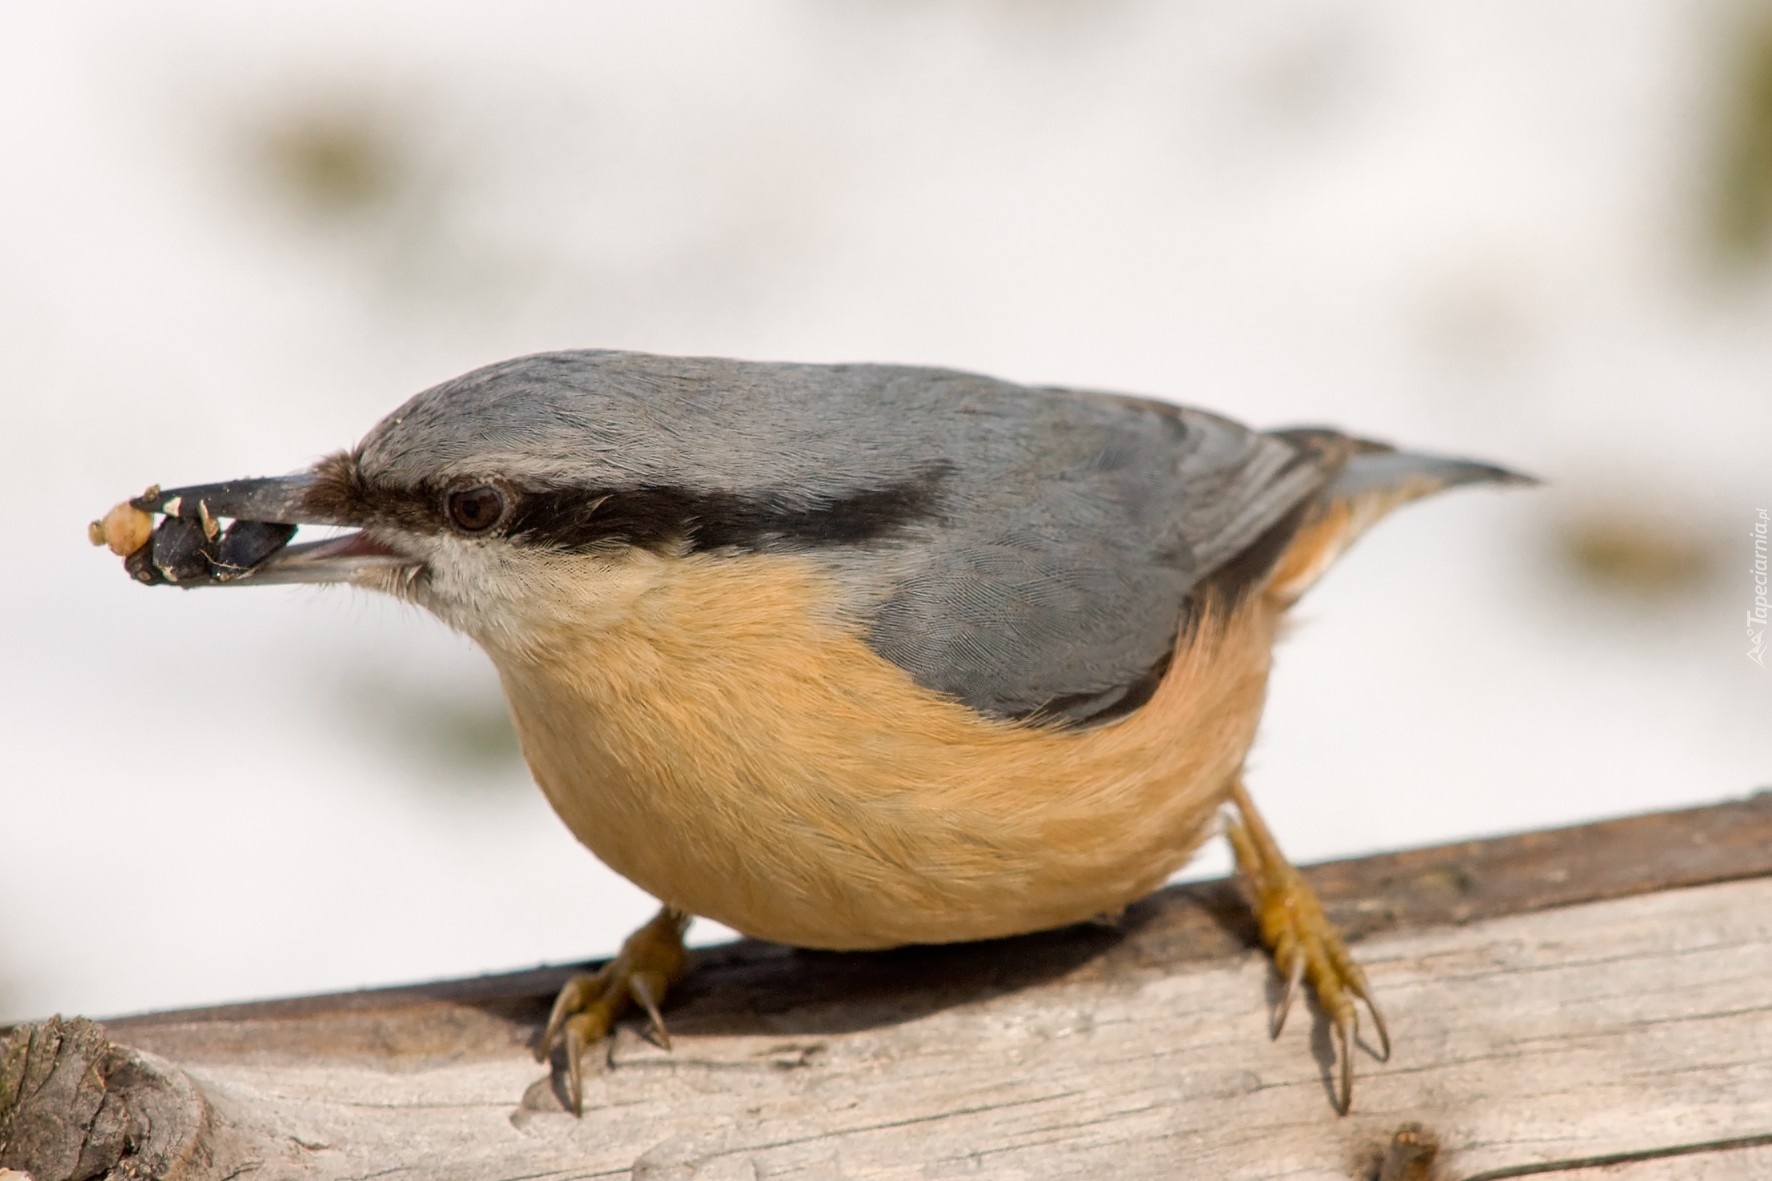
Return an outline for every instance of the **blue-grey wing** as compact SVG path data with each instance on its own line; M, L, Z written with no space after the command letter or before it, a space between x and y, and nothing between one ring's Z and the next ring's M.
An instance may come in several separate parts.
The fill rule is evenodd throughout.
M1075 724L1107 720L1141 704L1161 677L1197 590L1242 559L1271 560L1276 534L1286 534L1334 473L1327 457L1288 438L1262 434L1215 415L1140 400L1069 391L1031 390L1016 402L975 401L975 414L994 421L959 425L940 523L910 554L897 556L899 572L873 618L870 645L924 684L993 717L1040 717Z

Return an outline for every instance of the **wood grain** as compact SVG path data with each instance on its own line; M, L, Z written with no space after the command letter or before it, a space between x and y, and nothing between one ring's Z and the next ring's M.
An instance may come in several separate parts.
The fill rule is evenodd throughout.
M981 945L866 955L807 954L743 943L701 953L698 975L670 1013L676 1048L668 1054L624 1028L605 1067L587 1077L585 1118L564 1114L547 1071L526 1052L562 970L111 1021L113 1040L171 1061L195 1086L210 1135L208 1177L250 1167L252 1177L524 1178L997 1177L1377 1178L1397 1128L1418 1122L1442 1147L1399 1179L1766 1177L1772 1133L1772 796L1734 804L1340 863L1309 871L1333 913L1354 935L1398 1041L1391 1063L1361 1059L1353 1116L1334 1117L1326 1029L1299 1014L1277 1042L1265 1036L1274 983L1235 895L1221 882L1170 890L1135 908L1121 924Z
M1171 887L1134 906L1115 925L1090 925L1016 939L858 955L805 952L749 940L696 952L691 981L672 999L673 1026L692 1019L712 1031L743 1027L757 1013L798 1012L811 1031L836 1032L909 1017L1055 981L1114 980L1130 969L1171 968L1232 957L1258 945L1248 906L1232 881L1221 880ZM1304 871L1349 943L1383 932L1451 924L1683 887L1772 875L1772 790L1736 802L1321 864ZM184 1059L272 1052L384 1055L413 1059L525 1044L575 964L412 986L151 1014L108 1021L113 1033L139 1046Z

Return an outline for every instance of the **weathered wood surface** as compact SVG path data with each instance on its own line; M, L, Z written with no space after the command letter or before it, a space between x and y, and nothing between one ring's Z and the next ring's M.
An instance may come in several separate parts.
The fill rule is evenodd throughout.
M677 1048L669 1055L624 1029L604 1070L588 1078L584 1119L563 1113L546 1073L526 1052L564 969L437 985L143 1017L109 1023L110 1044L90 1030L68 1034L61 1069L41 1029L26 1092L70 1106L72 1151L102 1165L105 1146L136 1144L137 1160L173 1176L473 1178L1050 1177L1449 1179L1453 1178L1772 1178L1772 795L1737 804L1341 863L1309 871L1334 916L1355 936L1398 1043L1390 1064L1361 1059L1353 1116L1333 1115L1326 1031L1297 1016L1277 1043L1265 1036L1273 983L1235 896L1222 882L1165 891L1120 924L985 945L861 956L813 955L746 943L707 952L670 1012ZM1433 1163L1381 1160L1396 1129L1413 1120L1442 1145ZM0 1125L0 1165L17 1164L17 1117ZM21 1068L0 1061L0 1110Z

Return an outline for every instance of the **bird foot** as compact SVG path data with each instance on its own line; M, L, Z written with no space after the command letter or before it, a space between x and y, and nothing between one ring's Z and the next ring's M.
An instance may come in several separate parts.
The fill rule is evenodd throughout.
M1270 1034L1279 1037L1301 982L1308 982L1330 1023L1340 1064L1337 1110L1344 1115L1350 1110L1353 1076L1352 1051L1360 1030L1356 1000L1367 1005L1380 1041L1374 1056L1383 1061L1390 1057L1390 1041L1384 1018L1371 994L1366 977L1323 912L1319 898L1282 853L1239 782L1230 796L1239 816L1226 830L1240 872L1252 890L1254 910L1263 943L1268 947L1284 984L1271 1021Z
M561 989L536 1050L538 1060L546 1061L557 1047L563 1047L568 1107L582 1116L583 1096L581 1060L587 1049L607 1038L614 1024L631 1006L637 1005L646 1013L653 1037L664 1049L670 1049L670 1038L659 1010L670 987L683 975L687 958L682 937L691 917L666 906L652 920L628 937L617 956L596 971L574 974Z

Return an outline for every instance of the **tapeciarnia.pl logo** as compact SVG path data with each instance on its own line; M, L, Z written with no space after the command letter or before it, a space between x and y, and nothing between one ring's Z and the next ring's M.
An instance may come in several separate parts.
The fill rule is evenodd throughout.
M1759 509L1757 519L1752 529L1754 555L1751 571L1755 587L1753 606L1747 614L1747 658L1767 669L1768 630L1772 620L1772 605L1769 601L1769 562L1768 551L1769 515L1767 509Z

